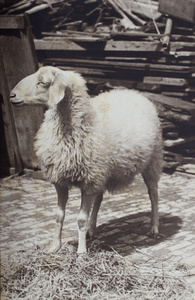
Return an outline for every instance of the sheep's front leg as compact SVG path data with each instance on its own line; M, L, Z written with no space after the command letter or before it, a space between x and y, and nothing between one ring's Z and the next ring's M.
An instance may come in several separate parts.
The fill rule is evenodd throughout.
M57 190L58 202L58 208L57 212L55 230L53 240L48 249L48 252L53 253L57 252L61 247L61 241L62 229L65 216L65 209L68 198L68 187L63 185L55 184L56 192Z
M86 237L88 225L88 221L89 215L93 201L93 195L89 194L88 194L84 191L82 191L82 194L81 205L77 220L78 228L78 248L77 252L80 254L87 252L86 241Z
M100 194L97 194L94 200L93 210L92 210L89 223L88 224L88 228L87 233L91 239L94 233L96 228L97 218L97 217L101 203L103 199L103 193L98 193Z

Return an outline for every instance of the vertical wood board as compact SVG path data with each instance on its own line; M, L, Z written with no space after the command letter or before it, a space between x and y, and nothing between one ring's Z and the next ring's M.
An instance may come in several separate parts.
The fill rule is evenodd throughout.
M6 143L11 167L15 168L16 171L21 171L21 168L26 166L26 162L33 161L34 154L33 149L27 152L27 148L24 141L28 140L28 136L21 136L19 128L20 128L21 120L26 120L27 112L20 107L20 119L16 118L17 114L15 111L16 108L11 105L9 98L10 92L17 83L23 78L33 73L38 69L38 65L29 20L27 15L22 15L18 16L12 16L9 30L9 25L10 17L6 20L5 16L0 16L0 34L0 43L1 65L0 75L1 79L1 88L2 102L3 120L4 122ZM34 124L37 124L35 116ZM32 127L32 122L28 125ZM28 129L25 134L28 135ZM22 28L22 24L24 24L24 28ZM26 159L26 154L29 157ZM14 17L16 18L14 23Z

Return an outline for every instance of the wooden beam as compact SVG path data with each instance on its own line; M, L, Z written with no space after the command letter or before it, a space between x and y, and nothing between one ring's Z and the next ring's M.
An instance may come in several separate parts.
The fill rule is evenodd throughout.
M130 41L115 41L111 40L106 42L105 51L133 51L137 52L137 53L141 51L146 53L149 52L158 52L162 51L162 49L160 41L145 42L145 41L140 42Z
M123 62L104 60L82 59L60 58L52 58L45 61L46 62L50 62L64 64L69 67L70 65L80 67L99 69L103 69L105 71L111 69L112 72L122 70L129 71L129 70L153 72L162 72L167 73L191 74L195 68L189 66L171 65L171 66L163 64L156 64L144 62L126 62L128 61ZM144 82L147 83L168 84L172 80L175 82L173 83L181 86L188 85L188 82L184 79L176 78L152 77L146 76Z
M186 79L182 78L175 78L165 77L145 76L143 82L146 83L154 83L163 85L178 86L188 86L188 81ZM171 72L173 73L174 71L174 67L173 65L173 70L171 65L171 67L169 66ZM160 65L159 67L159 71L161 71L164 69L160 69ZM176 69L175 70L176 72Z
M169 97L159 94L155 94L144 92L143 92L147 98L151 100L156 106L159 112L159 116L172 121L177 122L181 124L186 124L190 126L195 126L195 104L185 101L180 100L182 99L177 98Z
M21 14L21 16L17 15L18 16L12 15L1 15L0 18L0 29L24 29L25 27L25 23L24 18Z
M34 39L34 42L36 50L83 50L85 49L81 46L71 41L63 39L61 40L57 39L57 41L55 38L51 40L38 39Z
M38 5L27 10L26 13L28 14L32 14L37 12L42 11L46 9L51 9L51 6L48 4L42 4Z
M23 1L23 3L21 6L20 3L16 7L9 9L8 13L10 14L15 13L22 11L26 11L28 8L32 7L34 1L30 1L26 2L28 1Z

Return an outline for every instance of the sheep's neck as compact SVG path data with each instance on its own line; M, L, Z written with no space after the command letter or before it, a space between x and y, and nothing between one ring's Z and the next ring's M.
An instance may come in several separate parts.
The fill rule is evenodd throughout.
M66 135L74 137L74 133L78 138L78 133L80 133L83 137L83 133L87 131L91 130L92 125L92 121L94 117L92 112L89 97L87 93L84 98L78 95L74 95L69 99L65 99L61 101L57 107L57 114L59 118L61 131L63 135L68 136Z
M72 122L71 107L69 99L68 99L64 97L58 104L56 108L56 113L59 118L60 126L60 127L64 133L69 134L73 133L72 132Z

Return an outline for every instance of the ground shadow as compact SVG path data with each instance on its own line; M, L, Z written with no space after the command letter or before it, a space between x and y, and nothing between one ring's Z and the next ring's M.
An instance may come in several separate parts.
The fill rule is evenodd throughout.
M88 248L102 249L109 250L114 249L120 254L124 256L129 255L135 248L142 249L140 248L158 244L176 234L182 226L182 219L177 216L173 216L170 214L161 214L160 219L160 229L159 227L160 234L158 238L154 239L150 238L149 234L150 228L150 213L140 213L128 216L120 218L114 219L97 227L96 232L93 239L88 242Z

